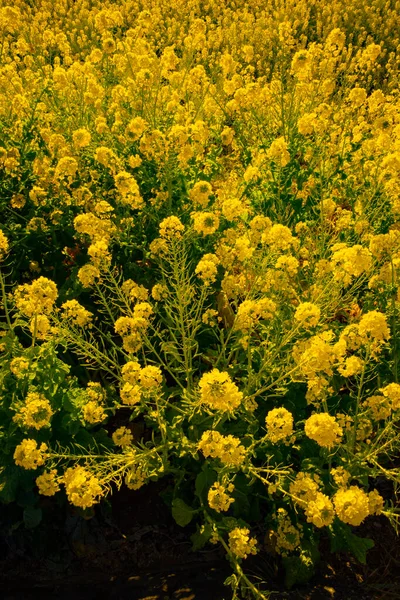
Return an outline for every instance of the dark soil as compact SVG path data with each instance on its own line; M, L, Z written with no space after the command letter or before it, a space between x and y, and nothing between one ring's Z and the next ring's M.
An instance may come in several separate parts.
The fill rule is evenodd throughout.
M173 520L169 509L158 495L166 485L161 482L148 485L135 492L127 490L114 495L109 508L96 509L94 516L86 519L72 509L55 506L53 499L43 499L44 520L37 528L27 531L23 525L17 526L13 507L4 507L0 519L0 597L5 600L55 599L60 600L90 600L100 598L115 600L230 600L232 595L229 587L224 586L224 581L232 572L221 548L208 545L202 551L192 552L190 536L193 531L192 527L180 528ZM359 535L373 538L376 546L369 551L366 567L344 554L331 556L328 546L322 549L322 559L315 577L308 585L289 591L283 587L283 575L275 560L265 551L242 563L246 573L254 582L265 581L262 589L274 591L270 599L305 600L400 600L400 545L395 533L385 518L369 518L357 531Z

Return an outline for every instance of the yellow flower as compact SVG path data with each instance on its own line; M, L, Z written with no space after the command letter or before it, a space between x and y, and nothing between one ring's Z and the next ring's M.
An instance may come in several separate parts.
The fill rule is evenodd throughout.
M89 400L84 406L82 410L83 418L87 423L94 424L103 422L106 417L106 414L103 407L99 405L96 400Z
M55 283L47 278L43 277L39 277L30 284L19 285L14 294L15 302L16 306L20 312L29 317L31 317L37 314L49 314L52 310L58 294L57 287Z
M47 456L46 452L48 448L46 444L41 442L40 447L34 439L24 439L16 448L13 456L16 464L28 470L35 470L39 466L43 465Z
M159 367L153 366L148 366L141 369L139 377L141 386L146 389L150 389L159 387L163 381L162 373Z
M127 126L125 130L125 134L130 141L134 141L138 140L149 124L141 117L137 116L130 121Z
M159 301L163 300L164 299L168 296L168 289L165 285L161 284L155 284L151 290L151 294L154 300Z
M89 287L94 284L96 279L100 277L100 272L97 266L89 263L80 268L78 272L78 278L84 287Z
M341 466L338 467L331 470L331 474L336 485L340 487L345 487L349 484L348 483L351 478L351 474Z
M133 440L133 436L130 430L123 426L119 428L112 434L112 439L115 445L123 447L127 446L131 444Z
M243 395L232 381L228 373L219 371L218 369L213 369L212 371L203 375L199 382L200 394L201 403L205 404L215 410L231 412L239 406L243 399Z
M316 492L315 498L307 503L305 513L308 523L312 523L319 528L331 525L334 519L335 515L333 504L327 496L320 492Z
M71 300L62 304L61 308L63 308L62 319L68 320L73 324L78 326L83 327L90 324L93 314L87 310L76 300Z
M250 537L250 530L247 528L241 528L237 527L229 532L229 547L233 554L235 554L237 557L245 559L250 554L257 555L257 551L256 547L257 543L256 539Z
M9 245L7 237L4 234L0 228L0 260L2 260L7 253L9 248Z
M78 164L76 158L66 156L60 159L56 167L55 172L55 179L59 179L65 177L73 178L78 170Z
M270 147L266 153L267 157L273 160L277 164L282 167L286 166L290 161L290 153L289 155L287 144L283 136L281 136L272 142Z
M229 510L230 505L234 502L234 499L225 492L232 492L234 489L234 485L230 484L226 487L217 482L211 486L211 487L208 493L208 500L209 506L217 512L224 512Z
M28 360L23 357L15 357L10 363L10 371L18 378L23 378L26 374L26 372L29 368L29 360Z
M364 338L371 339L379 344L390 338L390 331L387 323L387 319L386 315L378 311L370 311L361 317L358 327L359 334Z
M36 484L38 487L40 494L46 496L53 496L60 488L57 481L57 470L52 470L44 473L36 478Z
M347 489L339 489L336 493L333 499L336 513L339 519L345 523L356 526L360 525L363 520L370 514L369 501L368 495L360 488L356 486L351 486Z
M210 456L213 458L217 458L224 464L229 466L238 467L244 462L246 454L246 449L240 443L239 439L231 435L225 436L216 431L208 430L202 434L202 436L198 444L198 449L203 453L206 458Z
M293 416L286 408L280 407L282 408L276 408L269 411L266 417L267 435L268 439L273 443L278 443L288 438L293 432Z
M306 420L305 427L305 432L307 436L317 442L321 446L329 449L340 442L343 432L342 428L337 423L335 418L327 413L321 413L313 415Z
M219 220L218 216L214 213L210 212L195 212L190 215L194 219L194 224L193 226L195 231L200 234L200 232L203 236L213 234L218 229L219 225Z
M292 551L299 547L300 545L303 534L300 528L293 525L287 513L284 509L278 509L278 525L276 533L276 548L277 553L283 556L287 556L287 553Z
M162 220L160 224L160 235L162 238L171 239L175 238L177 239L181 239L182 233L184 230L184 226L181 222L179 218L174 216L170 216Z
M85 147L89 145L91 140L91 135L88 130L84 128L80 128L80 129L74 131L72 135L73 143L76 148L81 148Z
M47 316L38 314L34 316L30 321L30 330L33 336L37 336L35 337L42 340L46 339L51 329L51 325L49 320Z
M136 361L128 361L122 368L121 372L123 380L133 385L138 384L139 378L141 368L140 364Z
M344 365L338 367L338 372L345 377L351 377L358 374L362 372L364 365L364 361L359 358L355 356L351 356L346 359Z
M212 187L210 183L206 181L198 181L189 192L189 197L193 203L199 205L204 208L209 203L209 199L212 193Z
M25 405L14 418L16 421L21 421L25 427L33 428L38 430L50 424L50 419L54 413L48 400L44 395L36 392L29 392L25 399Z
M400 409L400 385L396 383L392 383L378 390L383 394L383 396L389 400L391 405L392 410L396 410Z
M209 285L215 282L218 270L217 266L219 262L218 258L213 254L205 254L200 260L196 267L195 272L200 278L204 281L205 285Z
M381 514L384 506L384 500L377 490L376 489L368 493L369 510L369 514L371 515L375 514L377 515Z
M66 470L62 479L65 486L68 499L73 505L83 508L89 508L98 501L103 492L98 479L94 476L88 470L81 466L75 466Z
M349 285L352 281L354 277L359 277L370 270L372 265L372 256L369 250L360 245L356 245L349 247L342 247L333 252L331 260L331 267L332 265L335 280L341 282L345 285Z
M290 484L289 489L290 493L293 497L293 501L301 507L305 508L307 504L316 498L319 488L319 484L315 477L313 478L308 474L303 472L299 472L296 476L295 480Z
M294 317L297 322L302 324L306 328L314 327L318 324L320 317L321 312L318 306L312 303L308 302L304 302L297 306Z
M132 406L139 403L141 399L142 393L140 387L136 384L128 382L125 382L120 391L120 396L123 403L129 406Z
M109 251L107 240L103 239L102 240L98 240L90 245L88 249L88 255L91 257L93 265L97 268L106 267L110 265L111 261L111 255Z

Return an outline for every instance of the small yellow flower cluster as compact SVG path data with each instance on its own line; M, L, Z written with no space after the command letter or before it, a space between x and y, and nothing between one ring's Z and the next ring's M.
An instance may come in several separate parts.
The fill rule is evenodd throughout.
M46 444L41 442L40 447L34 439L24 439L16 448L13 456L15 461L15 464L29 470L34 470L39 466L43 465L47 456L46 452L48 448Z
M201 404L205 404L214 410L225 412L233 412L241 403L243 399L243 393L239 391L238 387L232 381L228 373L220 371L214 368L211 372L203 374L199 382Z
M217 311L213 309L208 309L203 313L202 318L202 322L207 325L213 327L215 326L217 322L216 318L218 317L218 311Z
M400 385L396 383L391 383L384 387L379 389L379 390L383 395L386 398L390 401L390 405L392 410L400 410Z
M143 203L143 199L140 193L140 189L136 180L131 174L126 171L121 171L114 176L115 187L120 195L122 203L129 206L134 209L138 209L142 207Z
M232 492L234 489L234 485L231 483L226 486L219 484L221 483L215 482L211 487L208 493L208 502L210 507L217 512L225 512L229 510L230 505L234 502L234 498L230 497L228 492Z
M73 145L74 143L75 148L80 149L86 147L90 144L91 139L91 135L89 131L85 128L81 128L79 129L74 131L72 135Z
M359 374L363 371L364 365L364 361L356 356L351 356L346 358L344 364L338 367L338 371L342 376L347 377L352 377Z
M91 320L93 316L91 312L86 309L76 300L70 300L64 303L63 303L61 307L63 311L62 315L62 319L68 320L71 324L76 325L80 327L90 326Z
M57 287L55 283L47 278L43 277L39 277L30 284L19 285L14 294L15 303L18 310L26 316L31 317L39 314L46 315L51 313L58 294Z
M339 467L334 468L331 470L331 474L335 483L338 487L346 487L351 478L351 474L342 466L337 466Z
M239 304L236 318L234 324L234 329L245 332L255 325L260 319L265 320L271 320L275 314L277 309L276 303L272 300L268 298L264 298L257 300L246 300Z
M295 480L290 484L289 489L290 493L293 497L294 502L305 509L308 503L316 498L317 493L319 490L319 479L315 476L313 477L305 472L299 472L296 476Z
M390 338L390 331L387 322L387 315L375 310L367 313L362 316L358 325L358 331L361 337L371 342L373 346L375 345L379 346Z
M287 251L290 247L297 248L298 246L298 240L293 236L291 231L288 227L281 224L274 224L263 233L261 237L261 243L268 245L273 249L277 251Z
M91 424L95 424L103 422L106 417L106 414L103 407L95 400L90 400L82 407L82 415L85 422Z
M205 285L209 285L216 281L217 271L218 271L217 267L219 263L219 260L215 254L208 253L203 256L196 267L195 272L203 281Z
M125 483L128 488L133 490L137 490L141 488L146 482L147 477L144 471L140 465L132 466L125 477Z
M149 318L153 311L152 307L146 302L136 304L133 311L133 317L127 317L125 316L118 318L114 325L115 332L122 337L124 351L125 350L129 353L135 353L142 347L142 336L149 325Z
M161 301L167 298L168 296L168 288L163 284L156 284L152 287L151 294L152 298L157 301Z
M139 378L141 386L146 390L153 390L158 388L162 384L163 378L160 368L155 366L149 365L150 366L143 367L140 372Z
M179 218L175 216L171 216L162 220L159 227L160 233L161 238L165 238L167 240L178 239L182 239L182 234L185 228Z
M283 137L280 137L273 141L270 147L266 153L267 157L274 161L275 163L281 167L285 167L290 161L290 155L288 151L287 143Z
M317 325L320 319L321 312L318 306L312 303L308 302L304 302L297 306L295 313L294 319L304 327L308 329Z
M199 205L204 208L208 205L210 197L212 193L212 187L210 183L206 181L198 181L189 192L189 197L191 201L192 201L194 205Z
M74 157L70 156L66 156L59 159L54 174L55 180L62 179L67 177L70 183L73 180L78 170L78 162Z
M239 467L244 462L246 454L246 449L240 443L239 439L231 435L225 436L216 431L208 431L204 432L198 444L198 449L203 453L206 458L210 456L213 458L218 458L223 464L234 467Z
M99 480L86 469L84 467L77 465L66 470L62 478L69 501L75 506L83 508L89 508L98 502L103 493Z
M135 141L139 139L149 125L142 117L138 116L129 121L125 130L125 134L127 138L131 141Z
M290 552L299 547L303 536L301 528L294 526L291 521L286 510L280 507L277 512L278 525L276 533L276 543L275 548L276 552L284 557Z
M134 361L129 361L122 367L122 374L123 386L121 387L120 394L122 402L127 405L132 406L140 402L143 394L151 394L159 390L163 380L161 369L158 367L150 365L142 368L138 362Z
M133 301L139 300L140 301L144 301L148 300L149 294L148 290L143 286L138 284L131 279L126 279L121 287L122 292L125 294ZM151 314L152 310L148 313ZM135 316L139 316L137 313Z
M57 472L55 469L48 472L44 472L43 474L36 478L36 484L38 487L40 494L46 496L53 496L58 492L60 488L58 482L57 476Z
M115 445L123 447L131 445L133 440L133 436L131 431L125 426L120 426L112 435L112 439Z
M90 256L92 265L93 265L98 269L107 268L111 263L112 258L109 249L108 241L104 239L100 239L93 242L88 248L88 255Z
M313 499L308 502L305 511L307 522L312 523L317 527L320 528L324 526L329 526L333 522L335 515L333 504L329 498L324 494L318 491Z
M217 214L213 212L192 212L191 216L194 222L193 227L196 232L203 235L203 236L210 235L216 232L219 227L219 218Z
M339 489L335 494L333 499L336 513L340 520L348 524L356 526L360 525L363 520L370 514L368 495L360 488L356 486L351 486L347 489Z
M7 238L4 234L2 230L0 228L0 261L4 258L7 253L9 249L9 243Z
M269 411L266 417L267 435L268 440L272 443L278 443L288 439L293 433L293 424L294 420L291 412L281 406L280 408L276 408Z
M74 220L74 227L77 233L88 236L92 242L96 242L103 241L107 244L115 232L116 228L109 218L101 218L90 212L89 212L78 215ZM96 210L101 211L100 213L102 216L105 209L109 212L109 208L104 205L99 203L96 207Z
M10 363L10 371L19 379L24 378L29 368L29 360L23 357L15 357Z
M21 422L24 427L37 429L38 430L49 425L52 416L54 412L48 399L42 394L35 392L29 392L25 399L25 404L19 411L14 418L14 421Z
M331 259L331 265L333 269L334 277L336 281L341 282L346 286L350 284L354 278L359 277L364 273L368 273L372 265L372 256L369 250L360 245L356 245L349 247L340 243L338 250L333 247L333 253Z
M78 274L78 278L84 287L91 287L95 283L96 279L100 278L100 270L94 264L88 263L79 269Z
M247 528L241 528L237 527L229 532L229 547L232 553L236 556L240 558L245 559L250 554L257 555L257 542L255 538L250 537L250 530Z
M318 413L320 414L315 414L308 418L305 423L305 432L307 436L317 442L321 446L329 449L340 442L343 434L343 430L338 424L335 418L327 413Z

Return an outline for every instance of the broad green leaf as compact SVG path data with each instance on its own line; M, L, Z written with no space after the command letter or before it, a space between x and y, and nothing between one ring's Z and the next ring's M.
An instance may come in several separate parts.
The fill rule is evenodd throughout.
M183 527L190 523L192 519L195 512L192 508L187 505L182 499L175 498L172 503L172 515L177 524Z

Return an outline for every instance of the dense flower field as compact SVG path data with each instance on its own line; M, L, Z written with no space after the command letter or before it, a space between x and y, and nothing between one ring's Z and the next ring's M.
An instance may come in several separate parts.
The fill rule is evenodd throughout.
M348 550L363 562L374 541L357 536L357 527L372 515L383 514L397 527L400 514L394 503L400 474L395 461L400 448L399 320L400 224L400 3L389 0L263 0L190 0L176 6L166 0L14 0L0 0L0 436L0 500L6 504L18 500L27 526L39 525L41 496L58 495L90 515L97 503L124 485L134 490L167 475L174 476L169 504L178 525L197 524L192 545L222 544L232 565L232 597L268 598L246 574L246 557L265 551L284 562L288 587L312 576L321 540L329 537L332 551ZM383 479L393 482L393 498L382 498L378 482ZM136 423L144 423L144 434L137 435Z

